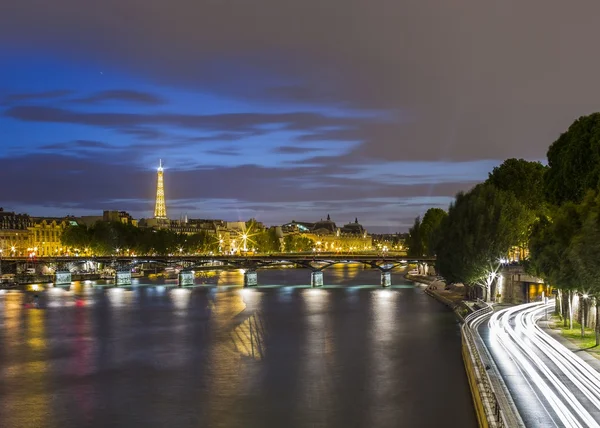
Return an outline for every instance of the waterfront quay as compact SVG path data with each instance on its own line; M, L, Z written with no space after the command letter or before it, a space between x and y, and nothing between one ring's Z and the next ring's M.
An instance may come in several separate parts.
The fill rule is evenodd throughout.
M555 309L554 299L545 299L513 305L487 303L480 300L464 300L464 294L452 287L447 287L444 281L432 276L406 275L409 279L424 284L426 293L455 311L456 315L462 321L463 357L480 426L499 427L557 426L564 427L600 427L600 387L600 361L549 327L548 317Z

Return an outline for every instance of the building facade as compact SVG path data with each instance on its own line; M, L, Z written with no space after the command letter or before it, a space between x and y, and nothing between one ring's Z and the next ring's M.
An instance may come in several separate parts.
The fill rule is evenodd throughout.
M320 221L314 223L293 221L280 226L284 236L287 234L298 234L306 237L315 242L315 251L324 252L350 252L369 251L373 250L373 245L372 238L364 227L359 223L357 217L354 222L350 222L339 228L334 221L332 221L329 214L326 220L321 219Z
M27 250L28 255L32 255L42 257L62 255L64 253L61 238L63 232L74 220L71 218L41 218L32 218L32 225L28 228L29 234L29 242Z
M0 207L0 252L2 256L6 257L27 255L27 249L29 246L29 228L32 224L32 220L30 216L26 214L17 214L13 212L4 211L4 209Z

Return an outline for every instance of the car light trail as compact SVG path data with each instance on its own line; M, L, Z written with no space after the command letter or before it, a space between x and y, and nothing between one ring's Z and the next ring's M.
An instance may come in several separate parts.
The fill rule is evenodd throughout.
M600 374L579 357L550 336L537 325L537 321L542 317L546 309L553 307L553 303L544 304L536 302L513 307L496 312L491 317L488 324L492 346L499 345L516 364L521 373L538 396L538 400L555 421L557 426L574 427L599 427L600 405ZM487 318L487 314L482 314L467 320L471 328L478 328Z

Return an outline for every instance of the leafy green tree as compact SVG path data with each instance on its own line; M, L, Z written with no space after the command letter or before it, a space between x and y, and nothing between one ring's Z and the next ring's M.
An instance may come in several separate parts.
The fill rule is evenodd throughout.
M517 199L521 203L531 210L535 212L543 211L546 204L544 189L544 177L547 167L538 162L532 162L521 159L516 159L512 158L505 161L490 173L486 182L501 190L512 193Z
M600 113L594 113L588 116L583 116L576 120L550 147L547 154L549 168L545 176L545 190L547 200L551 203L560 205L568 201L580 203L588 190L598 190L600 174Z
M424 254L431 257L435 255L436 248L441 238L441 226L443 221L448 215L442 208L429 208L426 212L419 228L419 236L421 240Z
M274 227L257 233L253 236L251 238L254 246L258 252L266 253L270 253L277 252L281 251L281 246L279 238Z
M80 249L89 248L91 243L91 235L88 229L85 225L69 225L63 232L61 236L61 241L62 245L71 251L75 249Z
M315 244L313 240L309 238L302 235L289 234L284 237L284 246L286 251L291 252L302 252L311 251Z
M580 297L580 314L581 332L583 337L589 311L590 296L596 301L596 345L600 345L600 277L597 272L600 264L600 196L593 192L589 192L581 203L576 208L580 217L572 216L570 218L575 227L579 226L579 231L573 234L567 252L567 258L572 264L572 278L576 282ZM585 295L589 298L581 298Z
M423 243L423 239L421 235L421 221L420 217L416 217L413 226L409 229L409 233L405 244L408 248L407 251L407 255L411 257L422 257L425 252L425 248Z
M599 216L597 212L593 212L585 221L579 234L574 237L568 252L569 258L575 267L580 286L580 295L593 296L596 301L596 345L600 345L600 329L599 325L600 319L600 278L598 274L598 267L600 264L600 231ZM581 299L580 302L581 325L582 337L584 336L588 299Z
M561 290L560 304L564 322L566 327L568 321L572 326L572 305L573 293L578 287L576 268L568 254L572 238L581 230L581 222L578 208L574 203L568 202L561 207L553 210L551 217L542 216L539 221L532 226L529 242L529 262L526 266L529 272L544 279L548 283L552 284Z
M470 286L480 286L484 292L484 298L488 295L494 282L500 259L505 257L509 249L524 239L533 220L533 214L510 193L502 191L489 184L480 184L467 193L458 193L455 203L450 206L447 218L442 221L442 237L437 248L437 270L450 282L461 282Z

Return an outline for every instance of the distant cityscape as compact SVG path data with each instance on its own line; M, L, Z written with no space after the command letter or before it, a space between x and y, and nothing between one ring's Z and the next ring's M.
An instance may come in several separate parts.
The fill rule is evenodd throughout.
M331 218L329 214L317 221L306 222L293 220L285 224L268 227L252 218L247 221L228 221L217 219L189 219L185 216L179 219L169 219L167 215L167 206L164 188L164 171L161 160L157 171L156 198L154 216L149 218L135 219L126 211L103 211L102 215L53 217L36 217L23 213L17 213L0 208L0 257L43 257L72 254L83 250L68 247L62 240L63 232L70 227L91 227L100 222L115 222L144 229L165 230L184 235L206 234L218 243L218 252L234 254L257 251L248 238L249 234L270 230L280 240L280 251L298 251L298 249L286 248L285 243L291 240L285 238L299 237L310 243L311 248L302 248L301 251L326 252L403 251L406 234L370 234L359 222L358 218L340 227Z

